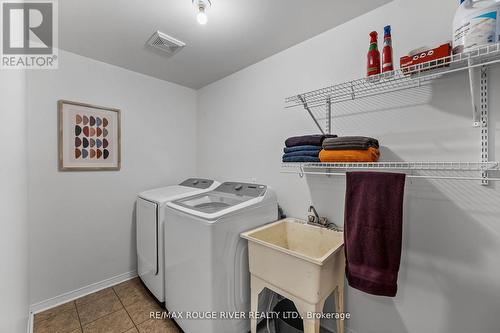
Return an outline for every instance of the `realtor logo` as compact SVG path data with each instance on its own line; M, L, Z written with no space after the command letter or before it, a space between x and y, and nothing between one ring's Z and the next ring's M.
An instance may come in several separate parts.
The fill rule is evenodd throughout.
M51 0L23 2L8 0L1 0L1 14L2 22L1 43L2 47L1 58L1 68L30 69L53 69L57 68L57 24L57 3Z

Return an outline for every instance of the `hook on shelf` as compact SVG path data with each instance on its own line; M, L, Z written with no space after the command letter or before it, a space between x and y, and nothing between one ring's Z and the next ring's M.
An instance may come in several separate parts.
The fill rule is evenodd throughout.
M304 169L302 165L301 165L299 169L299 176L300 178L304 178Z

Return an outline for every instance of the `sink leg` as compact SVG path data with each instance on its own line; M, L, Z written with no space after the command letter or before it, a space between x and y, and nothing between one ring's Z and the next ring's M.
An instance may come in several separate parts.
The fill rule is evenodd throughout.
M320 302L316 304L310 304L302 301L294 300L294 302L299 312L303 318L304 326L304 333L320 333L320 319L308 319L308 313L320 313L323 311L324 301Z
M253 314L250 321L251 323L251 333L257 333L257 320L256 316L258 311L258 308L259 294L264 290L265 286L261 281L261 280L251 275L251 308L250 310Z
M251 333L256 333L257 331L257 321L256 316L258 309L258 300L259 292L255 289L251 289L251 311L253 315L251 319Z
M335 291L335 302L336 312L339 314L343 312L344 312L344 290L342 286L338 286L336 290ZM337 333L344 333L344 320L338 319L336 321Z
M304 324L304 333L320 333L320 321L318 320L311 320L309 321L305 321Z

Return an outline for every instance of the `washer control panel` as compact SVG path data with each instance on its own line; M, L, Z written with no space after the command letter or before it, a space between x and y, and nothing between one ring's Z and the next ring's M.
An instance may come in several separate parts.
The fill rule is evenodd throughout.
M244 196L254 197L258 197L264 195L267 189L266 185L246 183L229 182L225 182L215 189L215 191L232 194Z
M206 189L213 185L214 180L210 180L198 178L192 178L188 179L179 184L179 185L189 187L197 188L202 189Z

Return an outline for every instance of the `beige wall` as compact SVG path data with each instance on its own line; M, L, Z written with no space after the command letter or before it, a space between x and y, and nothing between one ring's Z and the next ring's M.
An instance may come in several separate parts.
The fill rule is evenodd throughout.
M377 29L381 34L385 24L392 24L396 59L411 50L424 45L436 46L451 39L453 15L458 4L456 0L424 1L396 0L388 4L204 88L198 92L198 172L200 176L210 176L222 180L253 180L270 185L277 191L279 201L289 216L304 218L309 204L314 204L319 212L339 224L343 224L345 179L336 177L312 176L305 179L280 173L283 142L289 136L316 132L315 125L303 109L284 109L284 97L364 76L370 31ZM370 296L349 287L346 302L353 319L346 324L354 333L445 333L495 333L500 326L500 304L498 296L500 292L500 222L500 186L483 187L474 182L412 180L407 183L404 228L404 245L398 296L393 299ZM464 73L451 76L431 86L393 95L384 95L350 104L334 106L333 132L342 135L367 135L379 138L382 145L382 161L480 161L480 130L472 128L472 116L467 77ZM500 91L500 69L498 65L490 74L492 158L500 156L500 146L495 144L500 130L500 100L496 91Z
M0 123L3 127L0 131L0 158L1 162L0 173L0 279L0 332L18 333L26 332L28 315L28 242L27 211L26 126L26 76L24 71L18 70L2 70L0 74Z
M30 241L33 245L30 254L30 299L32 304L129 272L136 271L135 219L134 208L136 194L147 189L179 182L195 173L196 153L195 140L196 102L194 90L183 87L66 52L60 51L59 69L52 71L31 71L28 76L28 101L29 201ZM122 169L117 172L59 172L57 162L57 103L58 99L63 99L117 108L121 108L122 136Z

